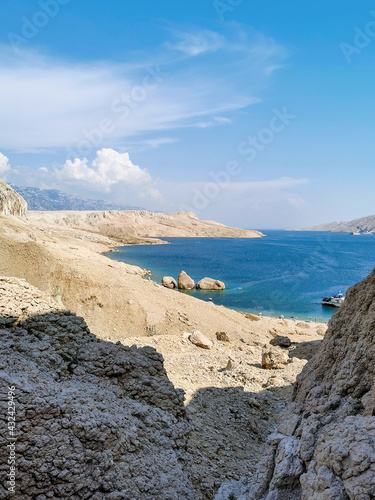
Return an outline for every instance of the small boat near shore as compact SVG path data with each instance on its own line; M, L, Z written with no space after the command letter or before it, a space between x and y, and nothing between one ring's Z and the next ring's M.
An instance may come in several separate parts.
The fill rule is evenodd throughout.
M339 293L330 297L324 297L322 300L322 305L326 306L335 307L340 307L344 301L345 300L345 296L340 291Z

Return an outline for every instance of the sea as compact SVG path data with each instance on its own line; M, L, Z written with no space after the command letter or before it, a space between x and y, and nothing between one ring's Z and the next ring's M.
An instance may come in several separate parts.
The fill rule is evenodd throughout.
M365 278L375 266L375 235L354 235L346 233L312 232L269 230L262 229L266 237L250 239L242 238L163 238L169 245L139 245L119 247L119 251L107 253L109 257L150 270L154 281L160 283L163 276L173 276L176 280L182 269L197 282L206 276L223 281L227 287L224 291L175 291L175 293L183 293L233 309L267 316L293 318L308 321L327 322L338 309L320 305L322 298L341 292L345 293L349 287Z

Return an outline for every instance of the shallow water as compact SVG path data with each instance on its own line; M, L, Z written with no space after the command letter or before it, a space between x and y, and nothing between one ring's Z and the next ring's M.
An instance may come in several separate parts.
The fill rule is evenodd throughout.
M185 270L196 282L206 276L225 281L226 291L196 291L175 293L188 293L204 300L211 298L214 303L235 309L271 316L280 315L307 320L327 321L336 310L321 306L321 298L341 291L345 293L348 288L366 277L375 266L375 235L354 236L346 233L304 232L261 230L268 236L257 239L207 238L164 238L170 245L162 245L119 247L120 252L107 254L112 258L149 269L153 274L153 279L160 283L163 276L168 275L177 278L180 271Z

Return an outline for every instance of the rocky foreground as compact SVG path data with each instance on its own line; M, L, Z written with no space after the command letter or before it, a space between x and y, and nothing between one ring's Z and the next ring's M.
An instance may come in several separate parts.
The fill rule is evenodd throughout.
M184 467L187 436L190 426L186 419L182 392L174 389L165 372L161 355L151 348L128 347L101 341L90 333L83 319L64 311L53 300L25 282L15 279L1 279L0 360L1 411L2 431L0 438L0 498L35 499L59 498L102 499L194 499L192 484ZM15 402L15 433L16 461L15 494L8 490L9 456L7 425L7 398L9 387L13 387Z

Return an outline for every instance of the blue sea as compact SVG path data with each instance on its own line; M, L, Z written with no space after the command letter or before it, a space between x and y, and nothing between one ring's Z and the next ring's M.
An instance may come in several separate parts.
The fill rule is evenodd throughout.
M321 305L321 298L340 292L345 293L348 288L366 277L375 265L375 235L367 235L355 236L347 233L303 232L272 230L261 230L267 237L254 239L214 238L166 238L170 245L148 245L120 247L119 252L107 254L112 258L148 269L153 273L152 279L160 283L163 276L173 276L176 280L181 270L186 271L196 282L206 276L225 281L226 291L191 291L174 293L187 293L205 301L211 299L216 304L243 311L270 316L283 315L287 318L293 317L304 320L328 321L336 310Z

